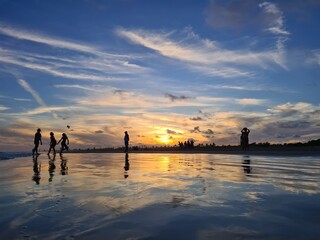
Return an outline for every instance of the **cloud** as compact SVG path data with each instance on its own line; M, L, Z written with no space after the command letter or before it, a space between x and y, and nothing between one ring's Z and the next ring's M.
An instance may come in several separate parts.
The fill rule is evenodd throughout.
M246 28L251 30L253 26L259 29L263 29L275 36L277 36L275 44L275 50L271 52L265 52L265 54L269 53L269 57L277 64L287 70L286 61L286 57L285 44L288 39L290 32L285 29L285 18L283 13L280 9L277 4L267 1L260 3L253 0L242 1L236 0L230 1L211 1L207 13L207 22L212 26L216 28Z
M125 79L123 78L111 77L94 74L86 74L82 73L72 72L57 70L49 65L39 64L34 63L26 61L20 61L20 60L9 57L4 56L0 56L0 62L2 62L17 65L21 67L22 67L42 72L53 75L54 76L72 79L82 80L101 81L117 81ZM75 66L72 67L74 68L78 68L79 70L79 65Z
M203 118L198 116L199 117L196 117L188 118L193 121L203 121L204 119Z
M257 99L246 98L242 99L237 99L235 100L237 104L244 105L263 105L267 102L266 101L265 99Z
M213 135L214 133L212 129L207 129L206 131L202 131L203 134L208 135Z
M174 130L167 129L167 134L178 135L182 135L182 133L174 131Z
M15 28L3 23L0 23L0 34L4 35L23 40L26 40L43 44L58 48L68 49L78 51L90 53L100 54L98 50L93 47L82 44L72 42L50 37L32 32L32 33L27 31Z
M19 79L17 80L21 87L23 88L32 95L38 104L43 108L47 108L47 106L40 96L26 81L22 79ZM50 113L51 111L53 117L56 119L58 118L57 114L54 111L50 110Z
M201 132L200 128L201 127L197 126L196 127L195 126L193 130L190 130L190 133L197 133Z
M127 93L129 91L123 90L122 90L116 89L118 90L115 90L114 89L113 94L117 94L122 95Z
M99 90L99 87L102 87L98 85L98 86L91 85L89 86L85 85L73 84L54 84L56 85L52 85L56 88L72 88L84 90L89 91L97 92L101 92L101 90Z
M263 9L269 20L268 25L269 25L267 29L270 32L276 35L289 35L290 33L284 29L284 17L282 12L275 3L268 2L264 2L258 5Z
M18 82L22 88L28 92L33 96L37 103L43 107L47 107L45 103L39 95L26 81L22 79L18 79Z
M145 73L149 71L146 67L142 67L135 63L137 57L133 55L129 55L113 54L102 51L98 48L85 44L80 44L69 40L65 40L50 36L43 35L30 30L28 31L8 26L0 22L0 34L12 37L18 40L26 40L45 45L45 51L42 46L35 45L31 48L27 48L27 52L14 50L7 48L0 48L0 62L10 64L29 69L46 73L54 76L72 79L96 81L114 81L127 80L126 75L141 73ZM53 55L48 55L32 52L41 49L42 52L53 52L49 47L66 49L63 51L55 51Z
M191 98L193 97L183 96L185 95L177 96L167 93L165 93L165 97L169 98L172 102L179 100L193 99Z
M9 107L6 107L2 105L0 105L0 111L2 111L10 109Z
M206 39L202 39L190 30L187 31L188 33L185 39L181 39L174 40L175 36L173 33L156 33L143 30L134 30L118 29L117 34L133 43L140 45L155 51L164 56L169 58L178 60L186 65L190 70L211 76L218 76L226 78L244 76L249 77L254 75L252 70L246 70L253 66L263 67L265 68L272 63L276 63L283 67L282 59L278 56L279 46L273 50L269 49L265 51L233 50L223 49L220 45L213 41Z

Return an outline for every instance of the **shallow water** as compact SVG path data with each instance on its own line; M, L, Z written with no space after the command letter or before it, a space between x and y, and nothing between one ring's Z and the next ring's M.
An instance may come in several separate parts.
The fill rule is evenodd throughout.
M65 154L62 158L58 155L53 159L44 154L35 159L31 157L14 159L0 162L0 188L0 234L1 239L320 239L320 157L284 157L198 154L128 154L102 154Z

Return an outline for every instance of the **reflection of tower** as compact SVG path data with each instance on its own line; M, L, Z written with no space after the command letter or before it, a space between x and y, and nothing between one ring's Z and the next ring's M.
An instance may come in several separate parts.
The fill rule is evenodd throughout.
M128 178L129 174L128 173L130 166L128 157L129 157L128 153L126 153L125 156L125 161L124 170L125 170L124 174L124 178Z
M55 167L56 169L55 162L55 156L54 154L52 159L50 155L48 155L49 161L48 163L49 165L48 169L49 173L49 182L53 182L52 181L54 175Z
M61 161L61 165L60 163L61 169L61 175L68 175L68 172L67 159L65 158L61 155L60 154Z
M249 174L251 173L252 169L251 165L250 167L251 161L250 159L244 159L243 162L243 169L244 173Z
M32 180L36 182L36 184L40 184L40 178L41 180L40 174L41 168L41 164L42 163L38 162L38 155L35 155L35 157L33 157L33 168L34 174L32 178Z

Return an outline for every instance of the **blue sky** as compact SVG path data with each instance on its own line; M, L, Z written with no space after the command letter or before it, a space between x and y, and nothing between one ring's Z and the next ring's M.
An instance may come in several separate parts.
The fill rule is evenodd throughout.
M58 139L64 131L68 134L72 148L122 146L124 130L129 132L132 144L141 145L173 144L193 138L198 143L238 144L240 131L244 126L251 129L250 142L271 142L275 143L305 141L319 138L320 128L319 84L320 68L320 35L317 25L320 21L320 2L296 0L290 1L150 1L128 0L108 1L90 0L43 1L1 0L0 5L0 77L1 81L0 98L0 151L27 150L31 149L36 128L41 128L44 141L43 149L47 148L50 131L54 131Z

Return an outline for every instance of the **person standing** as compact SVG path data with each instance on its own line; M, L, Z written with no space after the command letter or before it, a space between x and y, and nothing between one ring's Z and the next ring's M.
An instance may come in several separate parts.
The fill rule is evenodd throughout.
M127 131L123 132L125 133L124 139L125 147L125 152L128 152L129 140L129 135Z
M240 140L242 149L244 150L248 150L249 146L249 135L250 131L249 129L245 127L245 129L244 127L241 131L241 135Z
M32 150L33 156L36 152L36 155L39 155L38 151L39 143L42 145L41 134L41 130L42 129L38 128L36 134L35 132L34 143L35 145L33 149Z
M54 138L54 133L52 132L50 132L50 147L48 152L48 156L50 153L52 148L54 155L56 154L55 147L57 143L55 137Z

